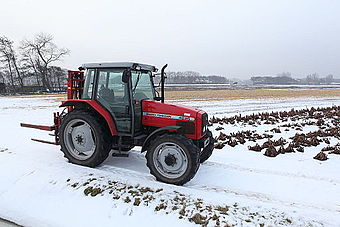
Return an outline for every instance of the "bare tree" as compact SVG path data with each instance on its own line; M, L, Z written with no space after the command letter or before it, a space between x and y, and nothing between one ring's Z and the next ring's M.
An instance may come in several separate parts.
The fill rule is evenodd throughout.
M308 84L320 84L320 82L319 75L316 73L311 74L307 75L306 80Z
M3 84L5 83L5 78L4 73L0 71L0 83L4 83Z
M51 80L51 86L58 91L63 91L66 84L65 85L66 79L65 81L67 73L66 70L62 69L61 67L55 66L50 66L49 68L49 72Z
M39 72L37 69L37 64L38 60L36 58L39 56L35 56L31 51L22 51L22 58L21 60L23 63L22 67L25 72L26 70L28 75L29 74L34 75L31 77L34 77L36 82L36 85L40 86L41 77Z
M18 81L20 86L23 87L23 80L18 66L16 54L13 47L13 41L6 37L7 36L4 36L0 37L0 61L5 64L5 65L9 72L11 84L13 88L14 91L15 89L15 80L13 71L13 67L16 73Z
M334 78L332 74L327 75L325 78L325 82L328 84L332 84L330 83L334 82Z
M62 48L58 48L56 44L53 42L53 38L50 34L41 33L37 35L33 40L26 40L22 41L21 48L23 52L23 55L31 57L32 68L38 72L40 76L43 85L45 89L51 90L51 84L50 79L48 76L49 72L48 68L51 63L61 60L64 56L69 54L69 50Z
M287 77L292 78L292 76L290 72L281 72L283 73L278 73L277 76L280 77Z

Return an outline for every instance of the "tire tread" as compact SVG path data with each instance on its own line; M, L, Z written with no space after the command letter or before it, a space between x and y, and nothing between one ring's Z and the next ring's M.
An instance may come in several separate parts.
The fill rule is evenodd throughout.
M163 134L159 136L157 136L151 140L147 149L146 156L147 162L147 166L149 169L151 174L155 176L157 180L162 182L167 183L178 185L182 185L186 183L192 179L195 175L199 168L200 163L199 160L199 150L197 146L189 139L184 136L176 134ZM179 180L173 179L168 179L160 175L154 167L153 162L152 151L152 147L156 144L160 143L159 144L163 141L169 141L170 137L175 140L184 145L184 149L187 149L189 157L187 157L191 159L191 166L189 166L189 170L188 171L185 175L181 176Z
M95 167L101 164L108 156L111 149L112 143L112 137L105 123L97 114L91 111L81 110L74 110L69 113L62 119L62 124L61 125L59 134L61 147L61 151L64 153L64 157L68 159L68 161L72 163L90 167ZM93 126L98 133L99 143L99 147L97 147L94 155L85 161L81 161L76 159L68 152L63 140L63 131L66 125L63 122L67 122L72 119L77 118L84 119Z

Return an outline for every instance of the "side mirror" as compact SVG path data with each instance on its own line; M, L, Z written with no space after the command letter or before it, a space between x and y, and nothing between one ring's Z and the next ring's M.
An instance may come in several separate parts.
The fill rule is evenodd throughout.
M123 71L122 80L123 83L128 83L129 79L131 76L131 71L128 69L127 69Z

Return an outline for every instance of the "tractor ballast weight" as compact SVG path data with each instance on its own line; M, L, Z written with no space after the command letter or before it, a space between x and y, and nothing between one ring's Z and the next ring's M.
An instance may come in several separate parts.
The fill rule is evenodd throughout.
M68 71L67 86L67 100L63 101L60 107L66 107L62 113L54 113L54 124L50 126L35 125L22 123L20 126L49 131L53 131L54 142L35 139L32 140L61 146L62 151L71 163L92 167L99 165L107 158L111 150L114 150L112 156L128 156L127 152L135 146L142 146L141 152L146 152L147 165L157 180L167 183L181 185L189 181L196 173L200 164L209 158L213 150L214 140L211 133L208 129L208 116L204 111L194 108L178 105L164 103L165 69L167 65L163 66L161 70L160 86L155 86L154 81L157 69L153 66L143 64L124 62L126 63L97 63L85 64L76 71ZM160 87L160 96L157 91L156 87Z

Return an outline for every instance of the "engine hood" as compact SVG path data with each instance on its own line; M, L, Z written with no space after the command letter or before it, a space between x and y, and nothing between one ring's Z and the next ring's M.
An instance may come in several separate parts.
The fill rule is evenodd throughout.
M155 101L148 100L144 100L143 103L143 112L150 113L166 114L170 115L188 117L188 118L190 122L192 119L190 120L189 118L196 118L198 113L203 112L199 109L182 105L167 103L163 103ZM185 118L182 119L185 120Z
M144 126L161 127L181 125L185 124L192 125L194 131L193 131L186 136L193 139L198 139L202 137L202 117L205 112L199 109L176 104L164 103L159 102L150 100L143 100L142 105L142 113L143 111L142 123ZM189 123L179 123L184 121Z

